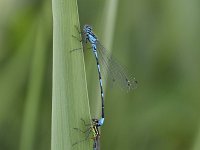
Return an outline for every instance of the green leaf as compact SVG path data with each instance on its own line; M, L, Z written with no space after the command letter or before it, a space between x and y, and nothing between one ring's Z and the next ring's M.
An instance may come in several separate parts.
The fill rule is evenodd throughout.
M28 89L25 106L23 122L22 127L22 133L21 137L20 150L33 150L34 148L33 144L34 145L36 129L37 124L38 120L39 103L41 99L41 93L43 86L43 82L45 71L44 73L46 62L46 51L48 50L46 47L48 39L47 36L48 35L46 30L45 30L43 21L39 18L37 31L36 35L35 48L33 52L32 61L30 72L29 83Z
M79 22L77 4L76 0L52 0L53 16L53 87L52 110L52 133L51 150L70 150L75 148L83 150L91 148L91 140L88 140L74 146L71 145L76 142L85 139L85 135L73 129L74 127L79 128L84 131L86 127L82 123L80 119L82 118L89 123L91 119L90 116L89 104L84 63L83 51L79 50L71 51L74 49L81 48L82 46L80 42L75 38L71 36L81 37L75 27L75 26L79 26Z

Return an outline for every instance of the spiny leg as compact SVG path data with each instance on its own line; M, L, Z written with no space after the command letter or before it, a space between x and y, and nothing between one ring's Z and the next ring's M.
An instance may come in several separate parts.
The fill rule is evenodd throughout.
M72 35L72 37L76 39L80 42L84 41L83 40L78 38L77 36Z
M83 31L82 33L80 29L79 29L77 25L74 25L74 26L79 34L83 34Z
M78 48L70 50L70 53L77 50L81 50L83 48Z
M81 36L82 37L83 32L81 32L81 31L76 24L75 26L74 24L74 28L75 27L77 31ZM79 41L82 42L84 40L82 38L80 39L77 37L73 35L71 36L75 38Z
M78 128L74 128L74 130L84 133L88 132L88 131L92 129L90 128L88 128L88 129L84 131Z
M89 139L89 136L91 132L91 130L89 130L88 134L87 134L85 139L75 142L72 146L74 146L85 141Z
M82 42L82 39L80 39L77 37L73 35L71 36L80 42ZM83 48L78 48L70 50L70 53L77 50L81 50Z
M85 120L81 118L81 120L84 124L86 126L91 126L91 124L86 124Z

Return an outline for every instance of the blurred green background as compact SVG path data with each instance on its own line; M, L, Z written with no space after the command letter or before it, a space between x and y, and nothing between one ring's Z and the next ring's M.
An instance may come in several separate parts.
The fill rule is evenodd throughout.
M128 93L124 92L117 88L108 85L106 92L105 112L106 116L105 124L102 128L101 145L101 149L126 150L200 150L200 91L200 11L200 2L197 0L133 0L118 1L113 39L112 52L117 59L132 72L138 81L138 88L132 92ZM51 134L51 100L52 78L52 22L51 1L15 0L0 1L0 103L0 150L30 150L28 149L46 150L50 150ZM88 24L92 25L95 31L102 43L106 42L103 37L104 29L104 12L106 5L105 1L100 0L96 1L92 0L78 1L80 19L81 25ZM94 86L98 88L98 83L95 65L92 67L88 67L90 63L94 61L92 53L89 50L85 52L85 57L91 109L92 117L98 117L100 109L96 101L98 98L94 100Z

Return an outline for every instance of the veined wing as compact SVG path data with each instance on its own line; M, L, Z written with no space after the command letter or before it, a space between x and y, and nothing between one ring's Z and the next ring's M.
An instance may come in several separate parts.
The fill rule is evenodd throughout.
M115 84L116 84L123 89L127 91L131 91L129 90L134 89L137 87L137 82L133 76L129 74L128 73L127 69L119 63L118 62L114 57L110 56L110 55L99 41L97 40L96 44L97 46L98 57L99 59L101 71L105 74L103 75L108 74L108 78Z

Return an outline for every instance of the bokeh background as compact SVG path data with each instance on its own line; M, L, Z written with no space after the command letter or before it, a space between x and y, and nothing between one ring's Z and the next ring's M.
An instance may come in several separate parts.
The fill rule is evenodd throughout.
M135 76L138 81L138 88L131 92L127 93L108 84L106 91L106 100L105 104L106 114L106 121L101 131L101 149L126 150L200 150L200 143L200 56L200 2L196 0L124 0L118 2L112 44L112 54ZM51 139L51 100L52 78L52 22L51 1L44 0L42 1L9 0L0 2L0 103L0 150L49 150ZM81 26L87 23L93 26L95 31L102 43L106 42L103 37L104 31L104 24L106 1L98 0L79 0L78 3ZM98 83L95 65L92 67L87 67L94 61L93 56L90 51L86 51L85 56L88 85L92 117L98 117L100 111L99 104L95 101L100 98L93 99L96 92L94 87L98 88Z

